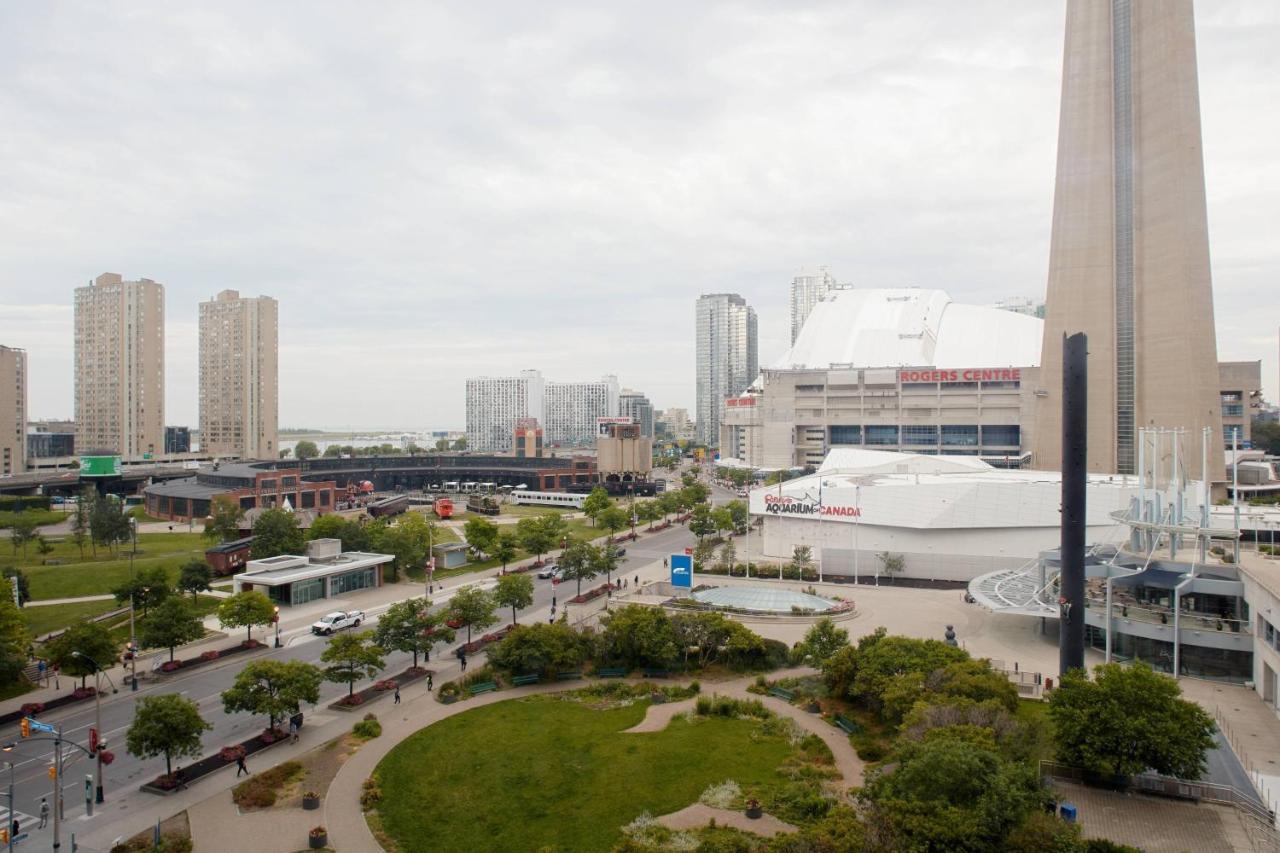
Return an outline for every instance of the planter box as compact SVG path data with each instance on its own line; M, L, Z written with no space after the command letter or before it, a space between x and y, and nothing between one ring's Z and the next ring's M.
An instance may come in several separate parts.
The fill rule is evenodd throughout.
M362 690L354 692L352 696L359 697L361 701L355 704L347 704L341 699L328 705L328 709L340 711L353 711L361 709L371 701L375 701L382 696L394 694L394 689L381 689L375 686L371 686ZM384 681L392 681L402 688L406 685L422 679L430 675L434 675L434 671L420 667L416 669L411 667Z
M91 700L95 697L94 688L87 688L87 692L82 695L77 696L74 691L64 696L38 703L43 706L40 711L29 714L19 710L0 715L0 725L18 722L24 716L36 716L59 708Z
M235 761L224 759L218 752L180 768L183 774L183 782L180 787L176 783L170 787L162 783L163 776L158 777L140 786L140 791L165 796L172 794L226 767L235 765ZM265 744L259 735L237 744L244 748L247 758L281 743L288 742L289 736L281 731L281 736Z
M168 670L164 669L164 665L154 670L153 674L161 677L171 675L177 672L184 672L200 666L215 663L229 657L268 648L267 644L255 640L249 645L243 643L224 649L216 649L217 655L212 657L206 657L206 653L196 657L176 660L178 667Z
M318 810L320 806L321 801L319 797L309 798L304 796L303 801L303 810Z
M309 834L309 849L322 849L328 846L328 842L327 833L318 835L313 834Z
M455 657L460 657L463 653L473 655L480 652L488 645L501 641L514 628L510 624L497 631L484 635L480 638L456 647L453 652Z
M594 599L608 594L610 589L609 585L605 584L569 599L569 603L578 604L585 604ZM612 588L617 589L616 585Z

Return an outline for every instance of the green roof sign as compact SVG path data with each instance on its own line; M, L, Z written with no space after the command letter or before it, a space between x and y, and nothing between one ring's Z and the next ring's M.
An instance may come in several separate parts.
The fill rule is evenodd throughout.
M90 477L108 477L121 475L121 457L117 455L81 455L80 460L80 466L79 473L81 478Z

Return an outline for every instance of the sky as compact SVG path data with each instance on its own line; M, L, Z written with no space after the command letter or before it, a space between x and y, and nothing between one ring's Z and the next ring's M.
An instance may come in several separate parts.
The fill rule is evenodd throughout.
M280 426L327 428L461 428L466 377L539 368L549 380L582 380L613 373L661 407L694 407L694 304L699 293L737 291L759 312L761 363L777 360L789 341L787 293L791 276L823 265L854 286L938 286L963 303L1045 294L1065 11L1064 2L849 0L838 2L525 2L452 3L74 2L0 4L0 343L28 349L31 418L72 416L72 291L104 271L154 279L167 287L166 423L196 425L197 304L226 288L280 300ZM1271 0L1215 0L1197 5L1198 63L1219 352L1221 359L1262 359L1267 398L1277 400L1280 165L1274 144L1280 129L1280 5Z

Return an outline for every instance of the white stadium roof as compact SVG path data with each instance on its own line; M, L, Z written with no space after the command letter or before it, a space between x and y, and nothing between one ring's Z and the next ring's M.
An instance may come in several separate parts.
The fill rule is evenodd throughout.
M836 364L868 367L933 366L939 368L1039 366L1044 322L1037 318L997 308L956 304L943 290L915 289L853 289L835 290L814 306L792 348L771 367L775 369L824 369Z

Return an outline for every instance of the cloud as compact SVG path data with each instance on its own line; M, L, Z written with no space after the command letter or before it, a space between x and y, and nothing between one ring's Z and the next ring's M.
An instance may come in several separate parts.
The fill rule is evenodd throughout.
M1060 84L1063 12L1060 4L865 2L381 4L376 10L339 4L12 4L0 10L0 183L0 338L29 341L34 400L49 414L71 414L70 291L104 270L157 279L168 288L168 421L195 423L194 327L198 302L227 287L281 300L281 423L315 425L462 426L464 377L537 367L554 380L613 374L664 406L693 407L693 303L700 292L739 291L760 311L762 363L775 359L787 342L786 287L800 267L828 264L839 279L862 285L943 287L965 302L1044 293ZM1264 0L1198 7L1199 65L1220 347L1224 358L1264 358L1268 389L1275 398L1275 248L1267 227L1278 218L1274 113L1257 106L1280 101L1279 12ZM65 303L27 338L17 308Z

